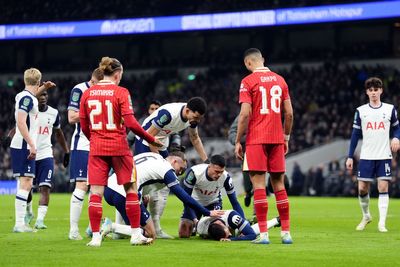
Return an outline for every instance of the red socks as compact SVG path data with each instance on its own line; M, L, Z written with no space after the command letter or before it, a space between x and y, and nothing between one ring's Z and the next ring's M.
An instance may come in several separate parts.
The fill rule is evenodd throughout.
M266 190L264 189L255 189L254 192L254 205L255 211L259 226L260 232L261 233L267 232L268 231L267 226L267 220L268 204L266 194Z
M99 195L93 194L90 196L88 212L89 210L89 217L91 228L94 233L100 231L100 227L102 215L102 199Z
M286 190L285 189L275 192L276 202L276 203L279 214L281 222L281 230L284 231L289 231L290 229L289 210L289 203Z
M126 213L131 225L131 228L139 228L140 226L140 206L137 193L128 193L126 196Z

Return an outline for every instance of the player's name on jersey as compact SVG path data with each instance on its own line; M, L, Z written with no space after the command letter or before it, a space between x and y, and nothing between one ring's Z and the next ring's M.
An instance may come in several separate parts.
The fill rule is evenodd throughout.
M260 78L261 82L270 82L275 81L275 82L277 81L277 77L275 76L261 76Z
M90 96L113 96L114 94L114 90L91 90L90 92Z

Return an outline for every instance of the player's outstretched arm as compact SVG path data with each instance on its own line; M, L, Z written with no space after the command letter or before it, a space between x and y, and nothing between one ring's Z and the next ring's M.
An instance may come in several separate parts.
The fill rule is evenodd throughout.
M177 184L169 188L182 202L186 204L190 207L199 212L203 215L206 216L211 216L211 212L207 209L205 208L201 205L195 200L185 192L179 184Z
M190 140L193 146L197 152L203 162L207 160L208 158L208 157L205 151L203 144L199 135L197 127L193 128L189 127L188 131Z
M127 114L123 116L125 126L129 128L135 135L139 136L144 139L148 142L152 144L154 143L155 146L159 146L159 144L160 142L151 135L144 130L133 115L134 114Z
M56 84L51 81L47 81L43 83L38 89L36 93L36 97L37 96L41 95L44 91L57 86L56 85Z

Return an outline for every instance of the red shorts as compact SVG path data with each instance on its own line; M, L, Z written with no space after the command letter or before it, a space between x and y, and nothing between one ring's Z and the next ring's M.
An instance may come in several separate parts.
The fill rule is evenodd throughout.
M244 171L255 171L278 172L285 172L285 165L284 144L256 144L254 145L246 145L246 149L244 157L243 168Z
M91 156L89 152L88 169L88 185L101 185L106 186L108 180L110 168L112 168L116 174L118 184L123 185L123 184L136 182L136 171L132 155L118 156Z

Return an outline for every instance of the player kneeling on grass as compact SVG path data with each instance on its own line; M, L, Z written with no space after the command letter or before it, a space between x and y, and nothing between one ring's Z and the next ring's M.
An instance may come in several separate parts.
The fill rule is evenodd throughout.
M225 169L226 162L224 157L220 155L213 155L209 164L199 164L194 166L189 170L187 172L183 182L183 187L186 192L207 209L212 210L222 210L222 204L221 189L224 188L226 192L233 209L239 213L245 219L244 213L237 199L232 179L229 174ZM194 226L201 217L200 213L194 211L185 205L179 228L179 237L184 238L188 238L191 236Z
M136 165L138 190L143 196L162 189L167 186L181 201L198 212L205 216L217 217L223 215L224 211L206 209L184 191L180 185L178 180L177 175L182 173L186 167L186 159L184 153L179 151L175 151L170 153L165 160L160 154L151 152L139 154L133 157ZM109 177L104 196L107 203L115 207L123 218L125 223L129 225L129 220L126 215L125 208L126 199L125 198L125 193L122 186L116 183L115 173ZM148 237L155 238L156 234L153 222L146 208L141 203L141 225L145 233ZM111 232L122 234L126 234L128 229L123 225L111 223L111 221L106 219L102 226L102 237Z
M255 224L251 226L249 222L242 217L239 213L233 210L226 210L221 218L203 217L198 221L197 225L196 230L199 235L204 238L211 239L219 241L239 241L254 240L260 232L258 225L259 224ZM275 227L280 227L280 222L279 217L267 221L267 225L268 229ZM238 234L235 236L231 234L237 230Z

